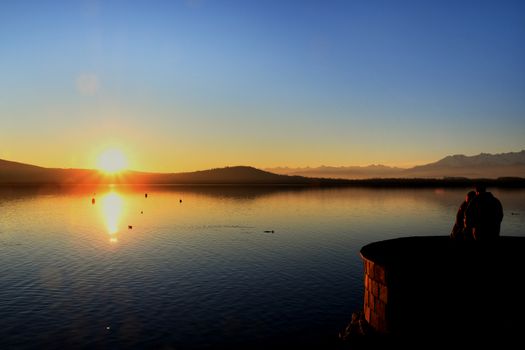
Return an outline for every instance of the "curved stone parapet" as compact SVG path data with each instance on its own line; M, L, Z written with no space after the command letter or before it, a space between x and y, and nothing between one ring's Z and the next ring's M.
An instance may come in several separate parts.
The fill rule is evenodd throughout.
M525 327L525 237L501 237L497 240L486 242L459 242L451 240L448 236L434 236L430 237L408 237L372 243L363 247L360 252L364 263L364 317L377 333L389 335L476 336L486 334L502 336L520 333Z

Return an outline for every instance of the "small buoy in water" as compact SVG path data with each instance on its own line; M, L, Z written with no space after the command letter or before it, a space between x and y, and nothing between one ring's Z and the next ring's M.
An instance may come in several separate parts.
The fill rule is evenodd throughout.
M128 229L132 229L132 225L128 225Z
M143 214L143 211L141 211L141 214Z
M148 196L148 194L146 192L144 196L145 196L146 199Z
M110 326L107 326L106 329L109 330L110 328Z
M95 204L95 198L92 198L92 204Z
M182 199L180 199L179 202L182 203Z
M266 230L263 232L268 233L274 233L274 230Z

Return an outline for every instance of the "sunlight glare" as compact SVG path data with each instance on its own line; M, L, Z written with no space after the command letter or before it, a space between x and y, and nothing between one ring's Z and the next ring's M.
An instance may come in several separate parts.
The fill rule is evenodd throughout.
M109 234L112 235L116 234L118 231L118 226L123 209L123 201L120 195L114 192L110 192L104 196L101 200L101 204L102 214Z
M125 169L127 165L127 161L125 156L120 150L116 149L109 149L101 153L97 161L97 167L101 170L107 173L114 173Z

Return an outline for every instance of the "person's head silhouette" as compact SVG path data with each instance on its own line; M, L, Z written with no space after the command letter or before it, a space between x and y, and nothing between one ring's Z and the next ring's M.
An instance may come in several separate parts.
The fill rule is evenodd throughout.
M482 193L485 193L486 191L486 186L483 184L476 184L475 188L477 196L478 195Z
M466 196L465 201L468 202L474 198L476 194L476 191L469 191Z

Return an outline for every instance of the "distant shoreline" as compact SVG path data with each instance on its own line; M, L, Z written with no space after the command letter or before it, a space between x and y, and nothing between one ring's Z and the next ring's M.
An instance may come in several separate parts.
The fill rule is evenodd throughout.
M477 184L481 183L490 188L525 188L525 178L521 178L507 177L509 178L487 179L445 178L446 179L415 178L356 179L352 180L348 179L308 178L308 182L273 183L269 182L184 182L175 183L155 182L145 182L141 183L137 182L101 182L87 183L81 182L77 183L71 182L24 182L0 183L0 188L19 187L49 187L100 186L149 186L198 187L271 187L316 188L358 187L381 188L470 188Z

